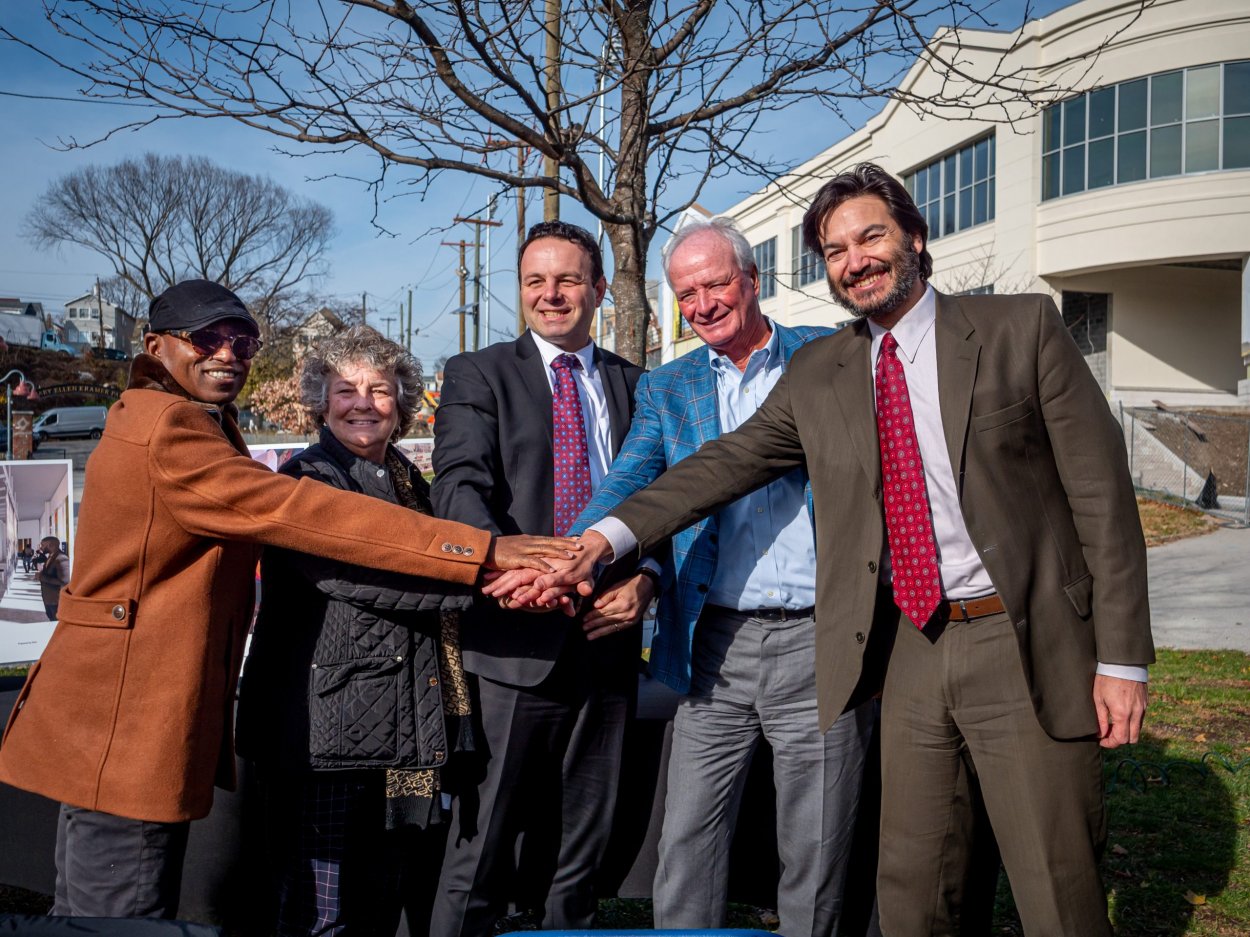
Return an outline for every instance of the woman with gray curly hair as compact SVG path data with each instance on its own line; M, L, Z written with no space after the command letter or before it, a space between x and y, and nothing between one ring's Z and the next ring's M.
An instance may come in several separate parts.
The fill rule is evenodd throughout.
M254 762L268 801L269 841L278 892L277 934L395 933L401 906L407 907L410 933L425 934L444 847L439 769L452 751L470 747L467 688L460 663L457 620L469 597L448 584L391 575L362 555L358 565L346 565L287 550L268 550L262 563L263 598L239 694L237 740L239 753ZM305 357L300 378L301 398L321 427L320 439L280 470L431 513L428 483L393 444L413 424L422 397L421 368L410 353L370 328L357 325L326 340Z

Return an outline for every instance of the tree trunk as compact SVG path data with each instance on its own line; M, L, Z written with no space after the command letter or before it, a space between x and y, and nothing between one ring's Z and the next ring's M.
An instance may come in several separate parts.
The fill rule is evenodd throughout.
M646 293L646 246L638 243L640 235L632 225L607 225L605 228L612 246L615 264L611 286L615 315L616 352L636 364L645 365L647 345L647 328L652 312Z

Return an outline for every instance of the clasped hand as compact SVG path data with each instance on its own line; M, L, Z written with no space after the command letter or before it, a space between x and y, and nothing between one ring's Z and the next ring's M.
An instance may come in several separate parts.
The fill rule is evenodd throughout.
M565 557L546 557L545 562L551 569L521 568L486 577L483 594L496 599L506 608L532 611L548 611L559 607L572 615L576 610L575 595L579 598L591 595L594 589L594 574L595 564L610 554L610 547L605 538L594 532L589 532L577 540L579 550Z

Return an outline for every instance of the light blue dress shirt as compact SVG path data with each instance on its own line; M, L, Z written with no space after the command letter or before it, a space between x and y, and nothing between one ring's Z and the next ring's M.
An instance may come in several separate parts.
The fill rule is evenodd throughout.
M813 528L805 493L806 475L796 470L729 505L717 515L719 546L715 572L706 598L710 603L736 609L774 608L801 609L815 605L815 549ZM755 413L782 375L784 363L777 331L773 329L767 345L753 352L741 373L731 360L709 349L710 365L715 375L720 432L732 432Z

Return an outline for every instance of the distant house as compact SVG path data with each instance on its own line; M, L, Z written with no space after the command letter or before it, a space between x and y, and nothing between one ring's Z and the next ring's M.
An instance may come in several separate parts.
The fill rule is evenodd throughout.
M339 332L346 326L343 320L331 310L323 307L307 316L292 332L292 349L297 360L321 340Z
M0 297L0 337L7 346L40 347L46 320L42 303L23 300L11 297Z
M36 317L41 324L45 321L43 306L40 302L25 301L18 298L0 297L0 314Z
M102 297L94 289L89 293L65 303L66 317L64 325L66 339L70 344L85 343L94 348L100 347L100 329L102 320L104 331L104 347L131 353L137 319L123 308Z

